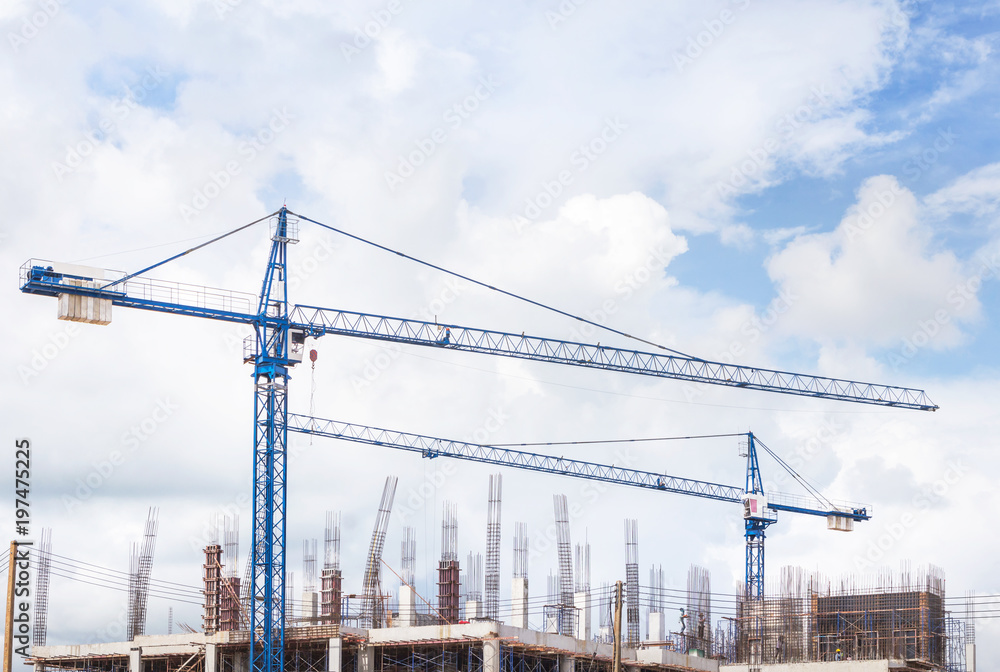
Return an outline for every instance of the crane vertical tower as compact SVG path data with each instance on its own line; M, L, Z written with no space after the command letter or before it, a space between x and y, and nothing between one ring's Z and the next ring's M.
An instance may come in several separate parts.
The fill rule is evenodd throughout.
M306 333L295 331L296 344L292 347L287 294L287 243L297 243L297 223L289 220L287 210L283 207L273 222L270 253L253 323L255 333L244 343L244 362L254 362L254 460L253 539L251 585L251 639L250 657L252 670L278 672L284 669L286 522L287 388L290 367L301 361Z

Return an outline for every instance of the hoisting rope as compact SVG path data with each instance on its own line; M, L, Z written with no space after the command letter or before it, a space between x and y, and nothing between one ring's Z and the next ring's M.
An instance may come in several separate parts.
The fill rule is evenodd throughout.
M366 244L401 257L491 290L598 328L692 360L705 361L701 359L648 340L627 333L585 318L570 313L472 278L420 259L337 228L317 221L299 214L288 211L288 213L306 221Z
M311 363L311 381L310 404L310 415L313 419L313 431L316 431L315 408L315 399L316 383L315 374L316 362L318 357L318 353L316 349L311 349L309 354ZM310 432L310 446L313 445L314 434Z

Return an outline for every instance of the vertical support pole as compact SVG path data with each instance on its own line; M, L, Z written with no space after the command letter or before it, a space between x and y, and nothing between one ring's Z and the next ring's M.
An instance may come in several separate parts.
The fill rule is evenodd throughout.
M623 585L621 581L617 581L615 592L615 604L613 628L613 672L621 672L622 646L621 619L622 613L622 593Z
M8 586L7 591L5 627L3 672L11 672L12 668L13 640L14 591L17 560L16 562L18 541L14 540L10 544L9 559Z

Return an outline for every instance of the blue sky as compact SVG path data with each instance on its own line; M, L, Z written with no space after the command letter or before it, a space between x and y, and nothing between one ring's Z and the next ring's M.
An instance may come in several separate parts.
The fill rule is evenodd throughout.
M320 416L465 439L504 416L490 441L529 441L754 430L782 456L804 455L803 472L833 497L872 503L877 519L833 540L816 521L784 520L772 531L769 566L798 565L833 576L873 570L865 554L904 515L918 521L879 558L892 571L903 561L944 567L950 594L995 593L1000 543L983 534L998 503L995 450L1000 287L987 261L1000 254L997 50L1000 4L875 0L508 3L486 9L471 3L382 2L187 0L51 4L43 22L37 0L17 0L2 7L0 195L7 207L0 252L11 283L0 295L6 315L2 414L9 437L29 435L39 447L35 507L58 552L109 567L123 567L149 506L160 506L162 523L154 576L196 585L208 522L241 503L249 482L250 374L241 364L238 328L118 310L111 326L66 332L51 302L18 293L13 271L31 256L133 271L282 206L542 302L704 358L924 388L942 410L921 414L616 377L505 360L458 358L349 341L318 340L315 405ZM307 225L293 250L297 302L576 339L579 325L366 248ZM573 523L574 539L620 530L624 516L639 518L642 564L663 563L670 583L681 585L691 562L710 568L716 589L728 593L743 573L739 512L677 497L660 506L637 494L610 491ZM290 566L298 567L300 540L321 535L324 509L343 511L346 559L363 554L383 478L394 468L404 502L441 468L328 445L304 452L290 477ZM482 549L486 467L462 464L411 511L418 538L418 584L431 587L441 503L460 502L460 555ZM256 293L269 241L254 229L157 270L153 277ZM106 631L121 609L121 596L65 580L54 584L51 641L76 642ZM735 445L714 450L642 451L642 467L725 482L741 481ZM554 492L587 502L578 484L507 473L504 521L535 520L540 534ZM178 409L99 489L76 504L65 499L121 444L121 434L169 399ZM595 548L594 583L616 580L622 549L615 543ZM969 466L929 510L916 502L957 463ZM982 663L1000 661L994 621L982 621ZM293 383L293 409L308 408L313 374L300 370ZM532 585L542 587L555 555L535 548ZM151 632L164 630L167 601L152 601ZM198 622L198 608L176 604L177 619ZM405 523L394 519L387 548L395 548ZM678 520L670 535L660 530L664 511ZM249 545L249 513L242 511L243 549Z

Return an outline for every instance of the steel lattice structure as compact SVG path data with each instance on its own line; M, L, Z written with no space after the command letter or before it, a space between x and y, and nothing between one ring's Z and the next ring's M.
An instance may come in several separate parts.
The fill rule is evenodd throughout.
M502 497L502 478L500 474L490 475L489 484L489 495L487 517L487 548L484 591L485 599L485 618L492 620L499 620L500 580L501 505Z

